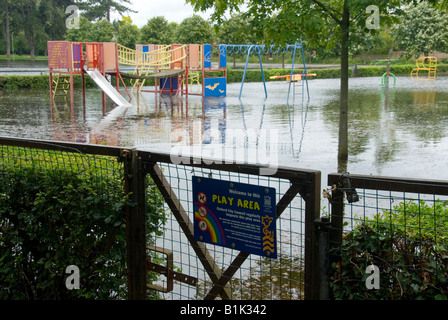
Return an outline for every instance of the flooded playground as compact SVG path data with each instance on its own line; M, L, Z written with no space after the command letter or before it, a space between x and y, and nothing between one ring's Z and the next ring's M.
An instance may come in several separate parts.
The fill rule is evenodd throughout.
M266 83L268 96L265 100L263 83L245 83L240 100L241 83L227 83L227 96L222 98L148 93L133 94L132 107L117 107L109 98L103 110L101 88L88 88L86 92L86 104L83 108L81 90L75 89L74 109L70 108L70 103L58 102L51 109L49 92L45 90L13 90L0 92L0 135L14 137L136 147L143 149L169 153L175 148L182 152L183 148L199 150L204 157L218 155L210 152L213 145L221 146L237 155L243 153L247 161L259 161L251 158L254 154L263 159L282 166L322 170L322 184L326 186L326 174L338 171L339 79L316 79L308 82L310 98L309 102L296 92L294 103L287 103L288 83L283 81ZM414 81L409 77L397 77L396 85L380 86L380 77L350 78L349 109L349 153L346 171L350 173L447 180L448 174L445 169L448 141L448 77L438 77L436 81Z

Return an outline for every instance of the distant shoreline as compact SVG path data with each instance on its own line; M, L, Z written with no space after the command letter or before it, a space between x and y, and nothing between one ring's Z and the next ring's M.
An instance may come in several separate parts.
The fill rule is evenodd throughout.
M39 68L31 69L19 68L12 70L0 67L0 90L9 89L16 89L37 88L48 89L49 84L48 79L48 68ZM381 77L386 71L386 66L360 66L358 65L355 72L353 66L349 67L349 74L351 78L360 77ZM325 68L315 68L314 64L307 66L307 73L314 73L317 75L308 80L319 79L333 79L340 78L340 67L336 65L330 65ZM287 75L291 73L291 68L271 68L263 66L264 76L266 81L287 81L284 79L270 79L271 76L282 75ZM415 65L407 64L405 65L391 65L390 70L395 76L404 76L409 75ZM253 67L249 68L246 73L245 82L261 82L262 78L261 71L258 64L253 64L258 66L258 68ZM227 83L241 82L243 77L244 69L234 69L228 66L227 73ZM448 64L439 64L437 70L437 75L441 76L448 75ZM298 64L294 71L296 73L303 73L303 64ZM75 75L75 86L81 85L80 75ZM86 77L86 86L94 86L94 83L90 81L89 77ZM128 66L123 71L132 73L134 69ZM152 81L148 81L146 85L153 85Z

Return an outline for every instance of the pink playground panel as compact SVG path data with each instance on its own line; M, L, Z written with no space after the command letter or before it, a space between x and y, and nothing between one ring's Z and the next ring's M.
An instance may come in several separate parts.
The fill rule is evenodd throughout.
M65 70L71 69L72 58L70 50L70 41L49 41L47 45L48 51L48 65L50 69Z
M104 67L104 71L111 70L115 70L117 67L117 56L118 52L117 51L117 47L116 43L108 42L104 42L106 43L102 43L103 47Z
M190 44L189 47L189 58L188 63L190 68L193 69L199 69L200 67L200 45L198 44Z
M107 72L111 71L114 72L118 70L117 55L117 44L112 42L91 43L85 43L86 49L86 63L88 69L98 69L102 72Z
M98 44L96 43L86 43L86 55L87 53L86 60L87 64L86 64L88 69L93 69L97 67L99 53L98 50Z
M185 68L181 59L183 54L183 50L174 50L181 47L184 45L177 44L173 44L171 47L172 52L171 55L171 61L177 61L173 63L171 67L173 69L178 69Z

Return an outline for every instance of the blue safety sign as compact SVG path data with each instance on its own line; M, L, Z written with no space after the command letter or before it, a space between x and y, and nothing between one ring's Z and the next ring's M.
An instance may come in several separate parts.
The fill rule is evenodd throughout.
M275 188L229 181L194 176L192 180L194 221L194 236L195 240L238 250L244 252L277 259L276 234L276 192Z

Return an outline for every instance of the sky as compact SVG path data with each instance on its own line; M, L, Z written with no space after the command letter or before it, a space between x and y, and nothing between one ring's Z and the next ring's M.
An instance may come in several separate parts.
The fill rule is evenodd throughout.
M130 16L134 24L140 28L146 24L149 19L159 16L163 16L169 22L174 22L181 23L186 18L190 17L195 13L191 5L186 3L186 0L131 0L133 9L138 13L125 13L125 15ZM197 12L197 14L207 20L210 16L210 12ZM114 12L111 16L111 20L117 19L120 20L120 15Z

